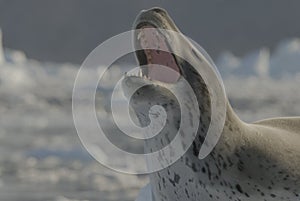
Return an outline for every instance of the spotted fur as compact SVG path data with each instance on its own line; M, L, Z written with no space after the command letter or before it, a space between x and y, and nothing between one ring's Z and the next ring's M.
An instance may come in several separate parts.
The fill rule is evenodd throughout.
M300 201L300 118L281 118L266 120L250 124L243 123L233 111L228 101L226 120L222 135L217 145L207 158L200 161L197 157L210 123L211 111L211 103L209 91L201 76L196 72L192 66L184 61L179 64L183 67L183 75L190 83L193 88L198 100L201 113L200 123L196 139L188 150L179 160L169 167L158 172L149 175L153 198L156 201L284 201ZM131 104L142 126L149 124L148 113L149 109L152 105L159 104L163 105L168 115L167 125L160 135L146 141L145 151L150 152L160 149L170 143L180 122L180 109L175 97L162 86L153 81L154 85L141 88L132 96ZM175 25L164 10L155 8L141 14L138 18L148 18L157 20L156 24L160 23L162 28L167 28L178 31ZM196 57L201 68L202 57L195 53L192 47L182 45L181 47L186 54ZM180 82L174 85L176 90L180 90L183 96L190 95L181 87ZM124 90L130 90L130 86L135 78L127 78Z

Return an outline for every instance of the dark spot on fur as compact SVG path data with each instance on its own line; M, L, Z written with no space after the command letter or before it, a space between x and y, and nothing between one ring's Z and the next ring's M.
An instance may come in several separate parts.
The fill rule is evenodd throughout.
M238 184L237 183L236 188L240 193L243 193L243 191L240 185Z

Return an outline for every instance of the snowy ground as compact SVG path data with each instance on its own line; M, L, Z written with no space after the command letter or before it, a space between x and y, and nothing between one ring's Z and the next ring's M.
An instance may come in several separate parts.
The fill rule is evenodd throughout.
M79 66L68 64L42 63L27 59L22 52L6 50L3 57L0 53L0 154L0 200L11 201L35 201L39 200L54 201L86 200L90 201L99 200L103 201L116 200L129 201L135 198L139 189L147 182L147 178L120 174L105 168L92 159L81 145L73 124L71 106L71 99L73 83ZM267 49L262 49L247 55L243 58L237 58L229 53L224 53L216 62L222 74L229 98L240 117L244 120L249 122L264 118L279 116L300 115L300 39L290 39L279 44L276 50L270 54Z

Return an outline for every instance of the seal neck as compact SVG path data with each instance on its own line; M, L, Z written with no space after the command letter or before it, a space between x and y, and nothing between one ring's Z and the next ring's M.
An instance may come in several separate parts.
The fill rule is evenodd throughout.
M227 107L226 116L225 125L230 125L232 124L241 125L245 126L245 122L242 121L234 111L229 101L227 99Z
M234 152L234 151L240 144L244 144L247 137L246 136L248 132L252 129L248 126L248 124L241 120L234 111L228 100L227 101L227 105L226 118L223 130L220 138L213 152L216 153L222 153L226 152L229 153Z

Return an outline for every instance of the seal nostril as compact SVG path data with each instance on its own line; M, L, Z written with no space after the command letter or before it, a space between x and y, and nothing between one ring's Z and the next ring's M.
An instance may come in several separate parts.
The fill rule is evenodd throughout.
M161 14L162 14L166 12L165 10L161 8L155 7L156 8L152 8L151 11Z
M152 10L155 12L160 13L162 11L160 9L156 8Z

